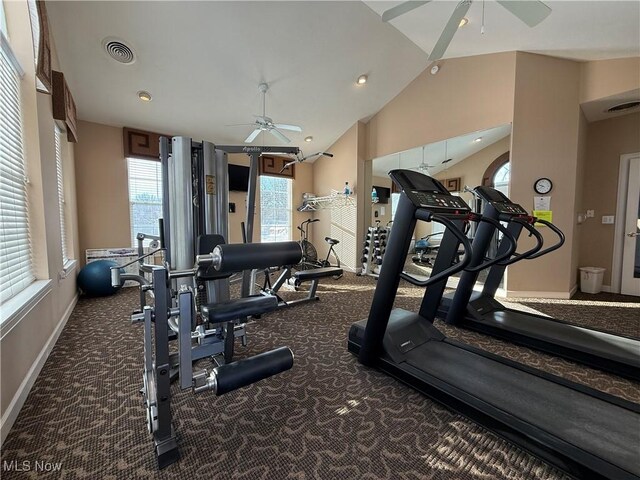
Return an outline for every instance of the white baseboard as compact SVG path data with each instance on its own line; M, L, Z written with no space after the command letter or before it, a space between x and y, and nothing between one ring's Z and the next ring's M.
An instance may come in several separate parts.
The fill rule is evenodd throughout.
M571 298L578 290L578 284L576 284L571 288L569 298Z
M611 285L603 285L601 289L603 291L601 292L612 293L613 291L613 289Z
M64 314L62 318L49 340L45 345L32 365L6 410L0 421L0 447L2 446L27 398L29 393L42 369L48 357L56 343L66 324L78 300L78 295L76 294Z
M506 298L538 298L561 299L570 299L575 290L573 289L569 292L556 292L534 291L506 291Z

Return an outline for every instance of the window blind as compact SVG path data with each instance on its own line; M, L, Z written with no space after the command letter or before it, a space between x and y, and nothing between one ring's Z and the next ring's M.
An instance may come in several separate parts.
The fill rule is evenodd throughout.
M136 234L141 233L158 235L158 219L162 217L162 173L160 161L134 158L128 158L128 176L132 246L137 246Z
M20 292L35 280L33 273L31 245L29 233L25 162L23 146L20 87L20 70L4 36L0 34L1 38L0 59L0 130L0 302L4 302Z
M66 265L69 259L67 248L67 241L66 222L65 207L64 186L61 143L61 132L56 125L54 128L55 147L56 165L57 183L59 206L60 219L61 237L61 249L63 261L63 266Z

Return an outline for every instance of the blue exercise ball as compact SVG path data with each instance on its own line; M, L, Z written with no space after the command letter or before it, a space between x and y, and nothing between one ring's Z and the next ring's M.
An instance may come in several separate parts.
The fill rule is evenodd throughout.
M124 280L119 287L113 287L111 283L111 267L118 266L117 262L110 260L98 260L87 264L78 274L77 281L78 286L85 295L93 297L108 296L117 292L124 283ZM125 269L120 269L123 274Z

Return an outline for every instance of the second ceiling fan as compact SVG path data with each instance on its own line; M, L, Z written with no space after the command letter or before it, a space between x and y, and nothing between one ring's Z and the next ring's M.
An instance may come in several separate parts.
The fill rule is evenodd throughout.
M245 140L245 143L252 143L262 131L268 132L281 141L285 143L290 143L290 139L285 136L280 130L285 130L297 132L302 132L302 127L295 125L275 123L271 118L266 116L266 93L269 88L268 83L261 83L258 88L262 95L262 115L256 115L256 119L254 123L230 125L228 126L254 126L254 129Z
M551 8L542 2L537 0L494 0L499 4L530 27L534 27L544 20L551 12ZM431 52L428 59L430 61L435 61L442 58L459 27L460 23L467 13L473 0L462 0L456 6L444 29ZM433 0L424 0L420 1L410 0L401 3L383 12L382 17L383 22L387 22L414 9L431 2Z

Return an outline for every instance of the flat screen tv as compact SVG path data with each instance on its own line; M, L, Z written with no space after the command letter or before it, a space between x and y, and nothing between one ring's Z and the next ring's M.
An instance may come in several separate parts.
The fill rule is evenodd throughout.
M388 204L391 193L391 189L386 187L375 186L372 188L375 188L379 199L378 203L383 204Z
M249 167L242 166L229 164L228 166L229 178L229 190L232 191L243 191L243 192L248 190L249 173Z

